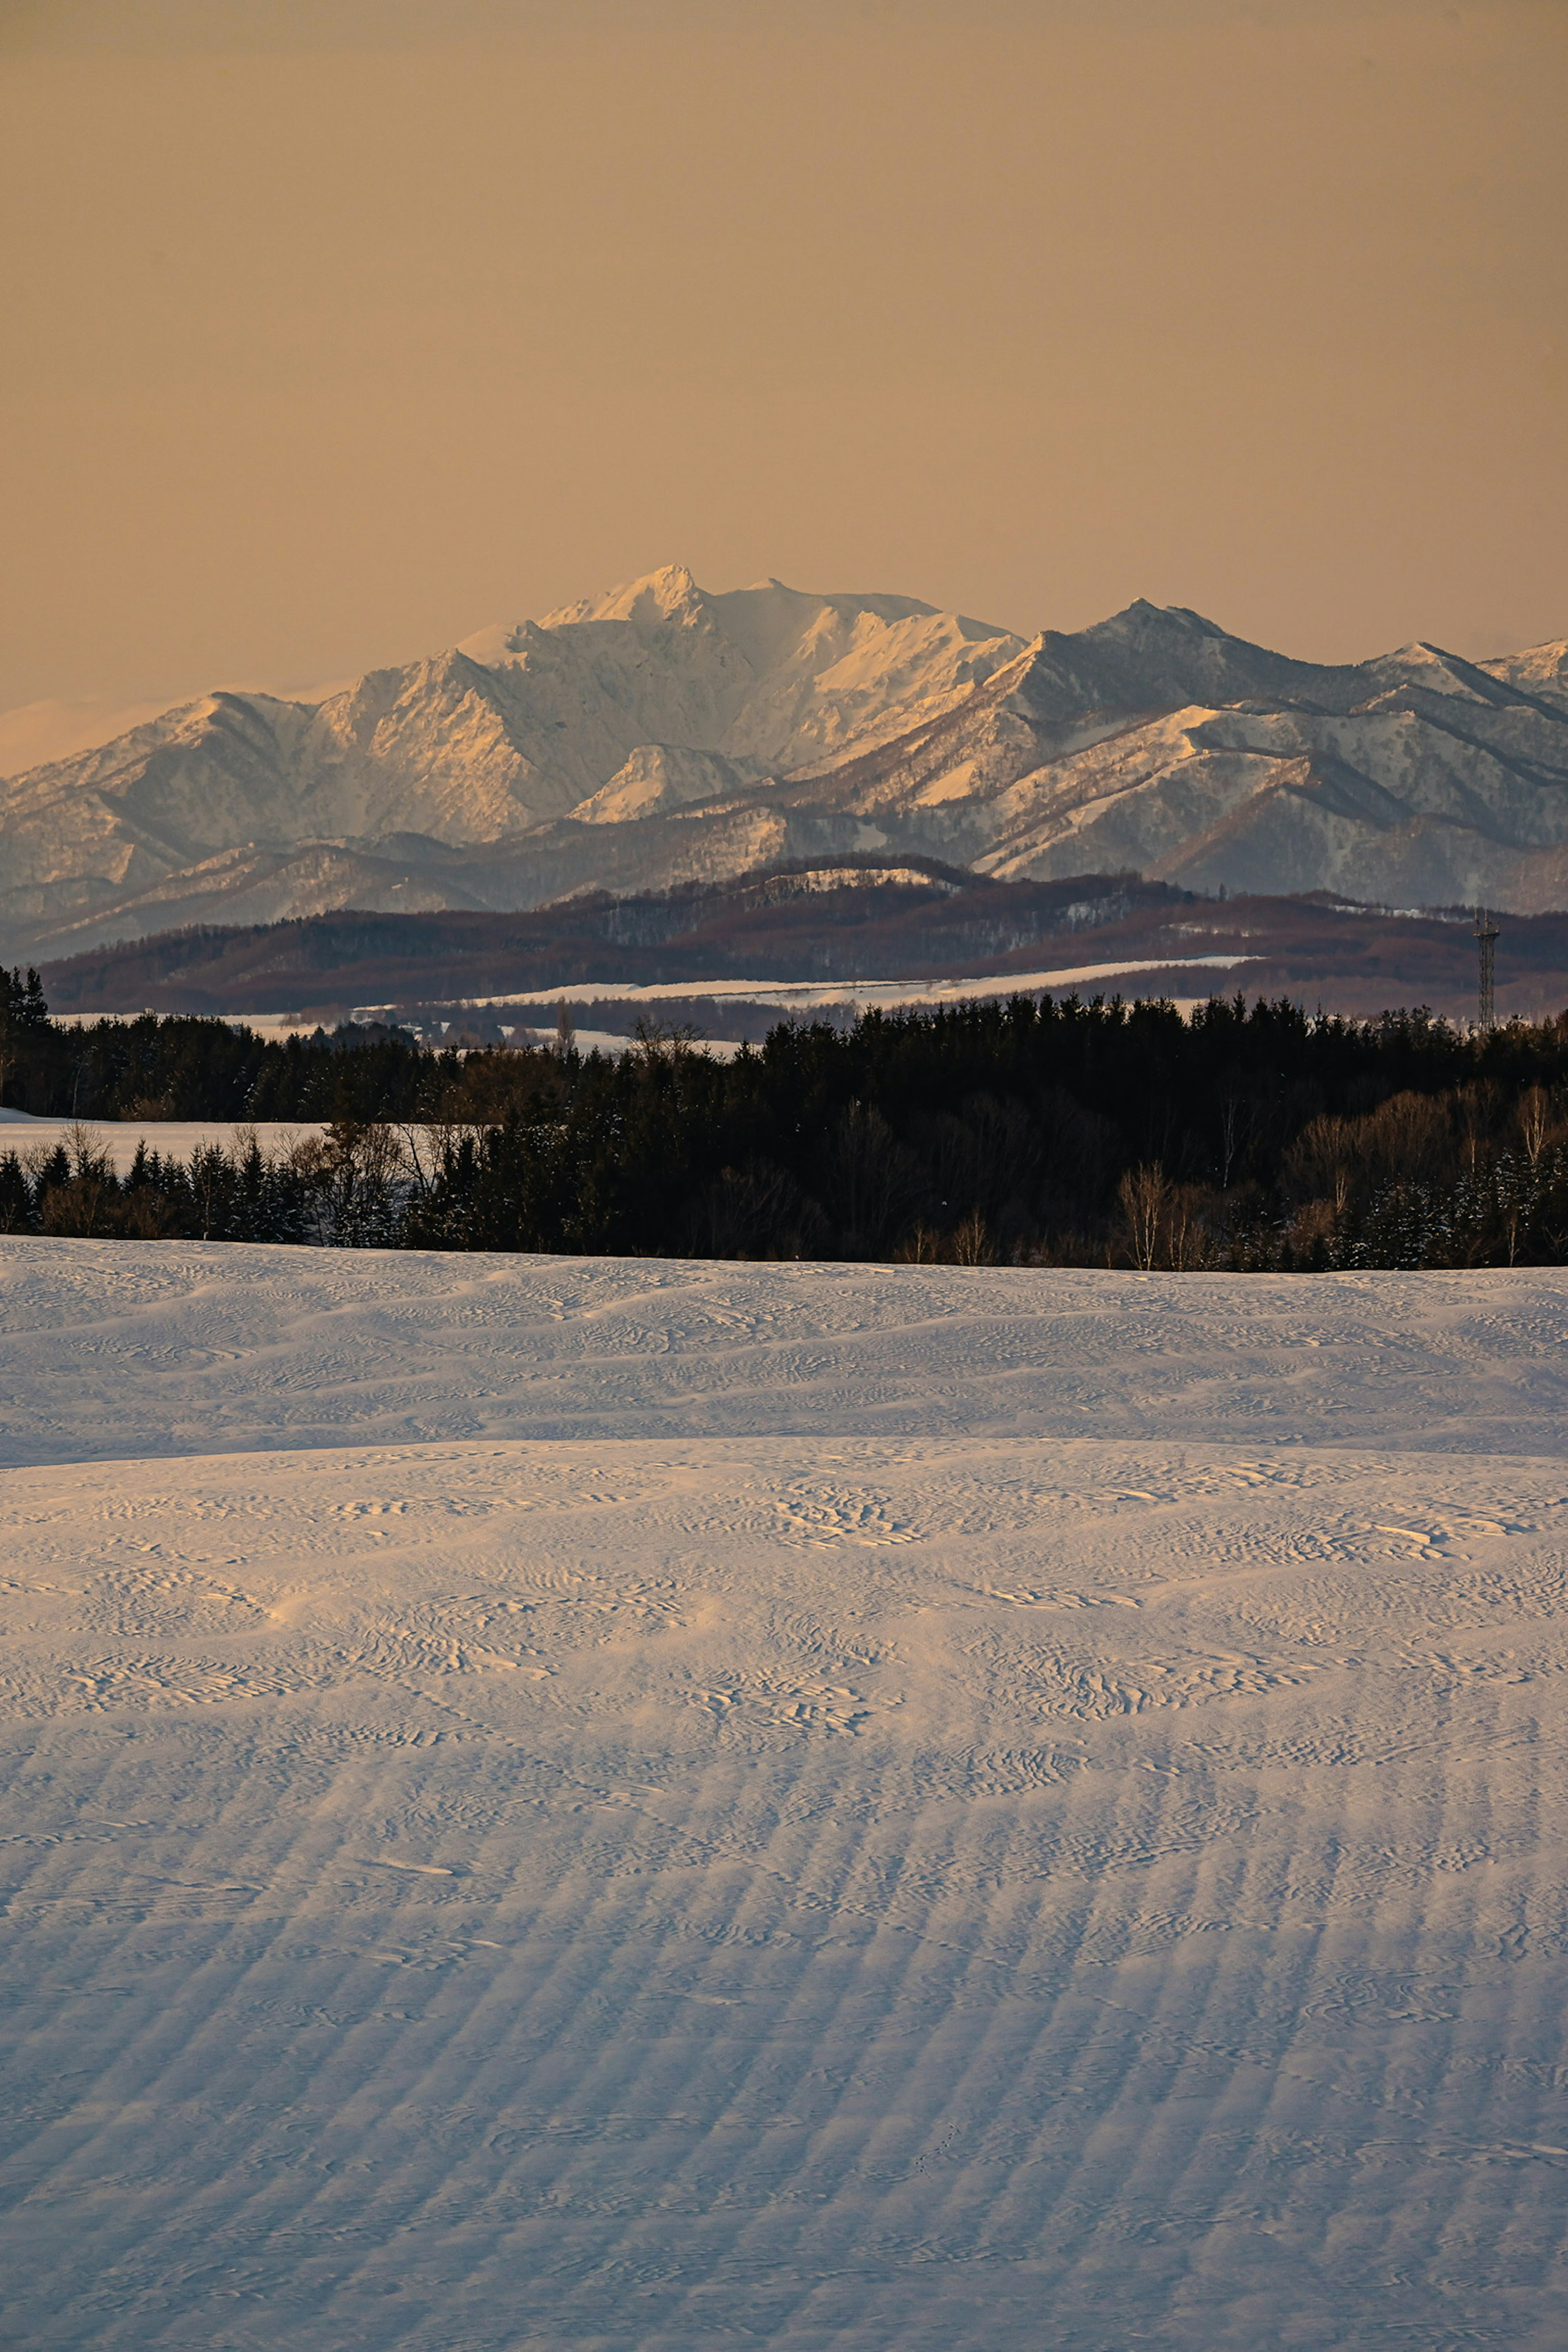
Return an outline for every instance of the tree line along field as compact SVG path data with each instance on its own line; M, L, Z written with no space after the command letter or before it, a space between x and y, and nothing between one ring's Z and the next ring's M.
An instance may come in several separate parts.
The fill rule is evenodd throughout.
M0 1038L5 1104L57 1118L327 1122L329 1133L270 1155L254 1139L179 1159L146 1148L120 1177L85 1123L69 1146L0 1157L0 1231L714 1258L881 1260L1270 1270L1562 1263L1568 1259L1568 1016L1467 1034L1419 1010L1364 1022L1306 1014L1291 1003L1216 999L1185 1020L1169 1003L1028 999L864 1015L851 1028L784 1024L727 1065L655 1030L622 1058L547 1048L431 1051L396 1032L352 1030L274 1043L211 1019L155 1016L70 1029L50 1021L41 988L15 974L7 985Z

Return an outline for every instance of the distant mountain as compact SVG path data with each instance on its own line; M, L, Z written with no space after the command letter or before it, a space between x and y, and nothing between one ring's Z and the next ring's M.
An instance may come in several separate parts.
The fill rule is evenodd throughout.
M1568 644L1475 665L1421 644L1355 667L1301 665L1229 637L1196 614L1137 604L1072 638L1047 634L955 709L810 787L813 802L829 781L835 808L874 824L891 841L915 830L925 849L1006 878L1124 868L1202 890L1302 891L1327 888L1412 907L1481 898L1525 911L1568 905Z
M903 597L807 595L775 582L716 596L674 568L541 620L486 631L436 658L371 674L318 705L225 692L164 713L106 745L0 782L0 953L60 953L195 922L259 922L353 905L373 910L523 909L596 888L632 893L728 878L785 860L891 848L1014 879L1129 868L1188 887L1290 891L1335 887L1409 906L1477 898L1523 910L1568 904L1568 644L1473 664L1423 644L1355 666L1305 664L1239 640L1192 612L1142 604L1078 634L1046 633L1033 641Z

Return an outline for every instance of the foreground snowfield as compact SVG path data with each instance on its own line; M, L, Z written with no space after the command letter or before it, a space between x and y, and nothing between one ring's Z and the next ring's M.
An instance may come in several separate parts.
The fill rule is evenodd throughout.
M1542 1273L1281 1279L472 1258L0 1242L4 1977L0 2260L8 2346L329 2352L665 2352L708 2345L920 2352L1562 2345L1568 2185L1568 1874L1560 1830L1568 1757L1568 1277Z

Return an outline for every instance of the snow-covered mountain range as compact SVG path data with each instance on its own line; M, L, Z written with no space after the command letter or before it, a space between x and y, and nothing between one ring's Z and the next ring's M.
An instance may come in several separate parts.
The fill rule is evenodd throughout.
M193 922L262 921L334 908L528 908L594 887L623 892L734 876L782 859L880 847L934 855L1001 877L1128 869L1205 889L1333 890L1413 906L1477 898L1526 911L1568 904L1568 642L1473 664L1425 644L1349 667L1301 663L1239 640L1192 612L1142 604L1078 634L1047 633L1032 640L904 597L804 594L777 583L712 595L674 567L538 621L485 631L439 656L369 675L318 705L225 691L164 713L106 745L0 782L0 951L59 953Z

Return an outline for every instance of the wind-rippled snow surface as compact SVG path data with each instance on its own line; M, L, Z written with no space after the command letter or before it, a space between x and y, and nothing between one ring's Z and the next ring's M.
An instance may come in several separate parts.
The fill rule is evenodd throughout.
M661 2352L760 2345L799 2352L1246 2352L1562 2347L1568 2182L1567 1276L1546 1273L1271 1278L500 1259L9 1240L0 1244L1 1746L0 2342L137 2352Z

